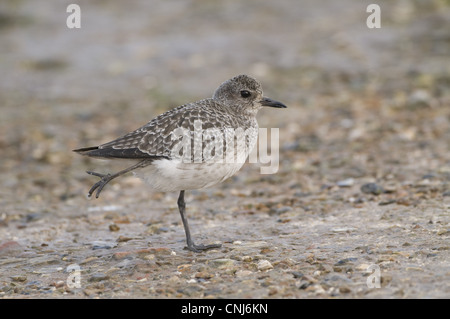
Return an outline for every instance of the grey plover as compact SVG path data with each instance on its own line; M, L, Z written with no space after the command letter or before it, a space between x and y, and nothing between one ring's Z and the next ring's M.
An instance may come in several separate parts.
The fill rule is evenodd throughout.
M163 192L179 191L178 206L185 232L188 249L195 252L220 247L220 244L202 245L195 245L192 239L185 210L184 190L200 189L212 186L222 182L233 175L241 168L256 142L258 134L257 112L264 106L279 108L286 108L283 103L264 97L260 82L247 75L239 75L221 84L210 98L179 106L158 116L143 126L110 142L92 147L73 150L83 155L99 158L133 160L135 164L114 174L101 174L87 170L88 174L100 177L100 181L94 184L88 194L89 198L94 192L97 199L105 185L115 178L132 171L152 187Z

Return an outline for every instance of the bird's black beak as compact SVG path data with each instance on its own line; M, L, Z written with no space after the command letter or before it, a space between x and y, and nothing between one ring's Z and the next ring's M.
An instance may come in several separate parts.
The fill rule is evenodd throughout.
M262 106L266 106L278 108L287 108L287 106L280 102L266 97L263 97L261 101L260 102Z

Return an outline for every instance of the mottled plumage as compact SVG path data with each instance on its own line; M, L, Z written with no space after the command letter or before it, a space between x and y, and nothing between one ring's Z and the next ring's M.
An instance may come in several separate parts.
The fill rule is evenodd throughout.
M98 197L104 186L114 178L131 171L155 189L162 191L181 191L178 203L187 238L188 247L193 252L218 246L197 246L192 242L184 212L184 190L209 187L221 182L233 175L240 169L256 142L258 133L258 126L255 113L263 106L285 108L282 103L263 97L262 88L258 81L246 75L239 75L225 82L217 88L212 98L202 100L177 107L156 117L145 125L110 142L94 147L78 149L74 151L86 156L114 159L131 159L136 161L134 165L113 175L109 174L105 175L93 172L88 173L102 178L89 190L89 197L96 190L96 197Z

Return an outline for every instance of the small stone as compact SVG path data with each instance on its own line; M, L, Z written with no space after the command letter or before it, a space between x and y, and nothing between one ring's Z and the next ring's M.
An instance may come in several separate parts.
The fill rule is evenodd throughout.
M212 278L213 276L214 278L214 274L208 273L209 272L200 271L202 272L198 272L195 274L195 278L208 279Z
M179 282L180 282L180 277L178 276L172 276L166 281L169 281L167 282L171 284L175 284Z
M396 201L395 199L392 199L388 200L379 202L378 206L379 205L380 206L384 206L389 205L397 202Z
M208 262L212 267L219 269L230 269L235 265L235 261L231 259L228 259L224 258L222 259L218 259L212 260Z
M361 186L361 191L364 193L368 194L379 195L384 192L384 188L379 185L375 183L368 183Z
M113 242L99 241L95 241L91 243L92 247L93 250L102 249L109 249L114 248L117 244Z
M332 229L330 229L334 232L342 233L345 232L351 232L356 230L356 228L352 227L337 227Z
M282 214L293 210L292 207L288 206L283 206L278 208L273 208L269 211L272 213L277 215L281 215Z
M268 243L264 241L256 241L254 242L244 242L238 247L235 248L238 249L245 249L249 248L262 249L270 247Z
M370 266L369 264L363 263L364 264L360 264L355 267L356 270L361 271L367 271L367 270Z
M153 254L148 254L150 255L146 255L142 258L145 260L154 260L156 256Z
M242 278L240 277L245 277L252 274L253 272L249 270L240 270L235 273L236 277Z
M300 272L294 271L291 272L291 273L294 277L295 278L300 278L304 277L304 274Z
M122 252L117 252L113 254L113 259L118 260L120 260L126 258L131 258L132 256L132 252L128 251L124 251Z
M64 286L66 282L61 280L59 281L58 281L54 283L53 282L53 286L56 288L59 288L64 287Z
M128 237L124 236L119 236L117 240L115 241L120 242L126 242L133 239L133 238Z
M88 257L79 263L81 264L79 265L83 265L88 263L94 260L96 260L99 258L95 256L90 256L92 257Z
M18 275L17 276L13 276L9 277L14 281L19 282L25 282L27 280L27 276L23 275Z
M170 249L166 247L159 247L157 248L149 248L137 250L136 251L138 255L142 255L153 254L157 256L164 256L175 255L177 254Z
M167 227L163 227L161 223L157 223L149 225L146 231L147 233L152 235L155 234L159 234L163 232L167 232L168 230L168 228Z
M405 270L408 271L416 271L423 272L424 270L423 268L419 267L406 267Z
M343 265L355 262L358 259L356 258L346 258L341 260L340 260L334 265L337 266Z
M121 230L120 229L120 227L115 224L111 224L110 226L109 224L109 230L113 232Z
M351 289L350 288L346 286L341 286L343 287L339 287L339 292L342 293L347 294L345 293L350 293L351 291Z
M135 262L134 260L129 259L125 259L115 265L114 268L119 269L130 269L134 267L136 263ZM110 269L108 272L109 272L112 270Z
M347 178L349 179L345 179L337 182L336 185L340 187L350 187L354 185L354 179L352 178Z
M330 286L334 286L339 283L346 283L351 284L352 282L351 280L344 275L332 273L330 273L324 278L323 283L325 284L329 284Z
M89 279L90 282L97 282L109 279L109 276L103 273L96 273L98 274L93 274Z
M257 265L257 269L261 271L266 271L272 269L273 269L273 265L267 260L260 260Z

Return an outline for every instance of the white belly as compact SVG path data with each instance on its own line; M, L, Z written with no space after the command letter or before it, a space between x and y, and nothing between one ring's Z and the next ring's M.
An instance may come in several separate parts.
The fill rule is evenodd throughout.
M153 162L153 164L135 171L135 175L143 180L152 187L163 192L186 190L206 188L222 182L233 175L243 166L244 162L234 163L184 163L180 160L172 160L162 159Z
M209 162L205 162L197 163L189 157L184 162L182 158L162 159L156 160L150 165L135 171L135 175L143 180L152 187L158 190L167 192L172 191L188 190L206 188L222 182L236 173L243 165L256 143L258 131L257 127L250 127L246 132L248 139L248 146L245 142L247 137L239 137L240 143L232 144L232 148L227 147L232 152L223 154L213 159Z

